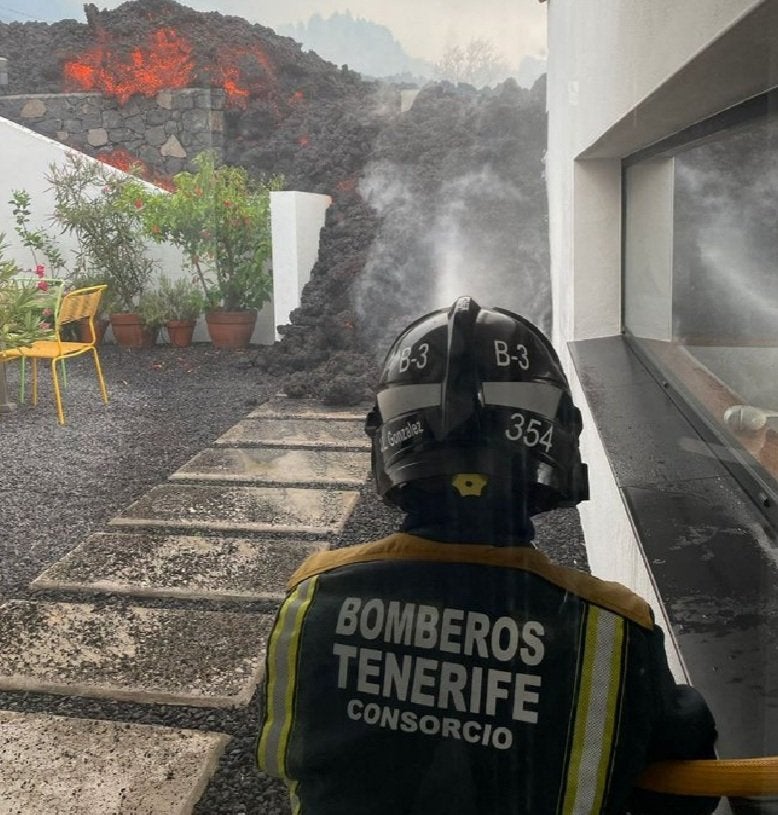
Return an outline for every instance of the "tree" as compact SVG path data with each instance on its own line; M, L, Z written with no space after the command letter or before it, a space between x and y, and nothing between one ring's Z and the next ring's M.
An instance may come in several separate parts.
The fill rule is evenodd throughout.
M51 185L55 197L54 220L63 230L77 237L78 245L74 266L76 278L101 281L109 285L110 309L115 312L134 312L139 297L149 283L157 263L149 258L140 214L132 199L128 199L127 190L135 181L89 157L73 154L68 157L64 165L50 165L47 180Z
M450 47L444 52L440 61L435 64L435 74L438 79L459 83L465 83L478 87L493 85L507 78L510 72L507 62L497 50L492 42L484 39L472 39L463 47L456 45Z
M251 179L243 167L217 165L213 153L204 152L194 158L195 172L181 172L174 177L174 188L171 193L150 191L147 185L136 182L125 188L125 201L136 206L148 235L157 242L169 241L182 249L201 284L210 309L219 308L230 311L260 308L271 298L272 279L267 267L271 252L270 192L283 189L283 177L277 176L260 181Z

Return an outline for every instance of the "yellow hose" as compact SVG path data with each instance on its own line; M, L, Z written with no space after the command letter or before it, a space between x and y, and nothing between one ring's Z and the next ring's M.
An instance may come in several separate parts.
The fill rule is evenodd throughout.
M638 778L637 786L649 790L662 793L686 795L740 797L778 794L778 756L756 758L663 761L649 765Z

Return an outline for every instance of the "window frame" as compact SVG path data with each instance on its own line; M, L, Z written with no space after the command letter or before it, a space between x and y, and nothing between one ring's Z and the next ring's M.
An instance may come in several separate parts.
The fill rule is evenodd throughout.
M731 474L774 529L778 530L778 477L773 477L754 457L750 456L738 439L722 426L708 418L702 402L683 386L682 381L672 368L661 366L645 348L641 339L632 334L626 323L628 278L627 273L627 254L628 170L638 164L654 158L672 158L682 149L701 144L726 130L730 130L755 122L778 117L778 86L713 115L623 158L621 164L621 194L622 208L621 254L621 332L629 346L668 395L682 414L706 442L717 459ZM724 455L719 454L723 447Z

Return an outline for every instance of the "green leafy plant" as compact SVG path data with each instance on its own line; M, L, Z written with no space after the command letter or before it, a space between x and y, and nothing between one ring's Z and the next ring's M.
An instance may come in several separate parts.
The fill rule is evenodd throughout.
M61 251L48 232L44 228L31 229L29 224L31 216L31 195L25 190L13 190L9 201L15 221L14 228L23 245L31 251L33 262L39 271L43 268L42 258L46 260L55 277L65 269L65 260Z
M21 271L15 262L4 257L7 247L4 233L0 233L0 350L10 349L30 345L37 340L46 338L52 335L55 295L41 288L35 280L20 280L16 277Z
M163 301L166 320L196 320L206 305L205 297L198 287L188 280L181 278L171 282L164 274L159 281L159 292Z
M165 296L157 289L152 289L142 293L139 298L137 309L143 323L148 329L157 330L163 326L168 320Z
M136 179L122 175L100 163L75 155L69 157L64 166L50 165L47 180L51 183L55 198L54 218L64 231L75 235L79 244L75 265L76 276L98 277L109 286L111 307L119 311L132 311L137 307L140 296L148 284L156 265L147 255L146 239L139 210L141 204L126 195L126 189L139 183Z
M174 188L171 193L153 192L137 181L124 189L125 206L138 209L148 234L157 242L169 242L181 248L201 286L209 307L232 311L259 308L271 298L272 280L268 267L271 251L270 192L283 188L283 178L275 177L265 181L252 181L242 167L216 166L213 154L205 152L195 158L196 172L181 172L174 177Z

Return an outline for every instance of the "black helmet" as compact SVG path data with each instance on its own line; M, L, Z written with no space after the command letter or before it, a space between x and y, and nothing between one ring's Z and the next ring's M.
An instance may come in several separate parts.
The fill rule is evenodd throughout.
M477 496L508 500L520 495L529 515L576 504L588 498L587 468L580 460L578 441L582 426L580 412L573 404L568 383L553 347L540 330L524 318L499 308L483 309L470 297L461 297L448 309L436 310L413 323L396 339L385 359L377 391L377 403L367 416L366 431L372 439L372 464L378 492L384 500L411 513L434 493L454 490L461 496Z

